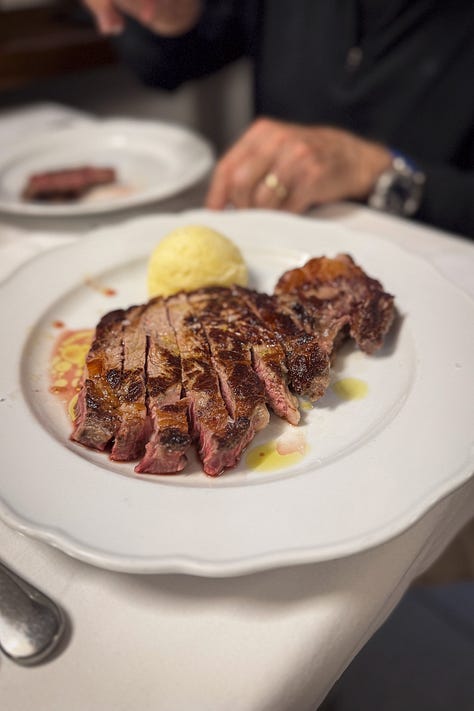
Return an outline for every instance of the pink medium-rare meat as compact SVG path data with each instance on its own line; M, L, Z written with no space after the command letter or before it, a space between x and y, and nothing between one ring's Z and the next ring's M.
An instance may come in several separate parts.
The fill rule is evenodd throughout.
M292 424L297 424L300 418L297 398L289 391L284 353L277 336L252 312L243 296L244 292L250 294L248 290L239 288L212 287L193 292L189 296L191 303L200 305L199 316L205 327L209 342L213 341L213 354L216 366L221 375L221 388L230 413L234 418L236 409L235 398L239 399L241 406L246 407L251 397L257 402L266 402L276 414ZM225 374L231 371L233 375L235 394L227 383L228 378ZM267 417L264 408L260 406L257 411L261 415L256 419L265 421ZM257 432L261 426L257 424Z
M289 384L293 392L314 402L323 395L329 382L329 369L330 363L327 354L321 347L316 337L305 331L292 314L286 313L280 308L276 299L268 295L239 287L235 287L250 308L265 327L275 333L279 340L285 355Z
M268 407L293 425L299 421L298 395L314 401L323 395L328 385L331 362L344 339L351 336L362 350L370 354L380 347L394 317L393 297L384 291L380 283L363 272L347 254L331 259L320 257L282 275L272 296L241 287L213 287L153 300L148 305L108 314L99 323L86 364L72 438L96 450L112 446L111 457L126 461L142 457L135 470L141 473L172 473L182 470L186 462L186 450L193 439L206 474L216 476L237 464L254 435L269 422Z
M235 466L238 462L244 447L248 442L248 422L241 420L233 420L230 416L221 393L219 378L215 369L205 331L200 321L194 313L187 299L183 293L168 299L168 310L170 321L174 328L181 357L182 374L184 390L190 404L190 415L192 431L197 443L199 454L205 473L211 476L217 476L226 469Z
M288 383L288 370L284 351L278 336L272 329L268 328L248 305L252 294L249 290L239 291L240 287L235 286L224 298L224 294L220 297L226 304L230 298L233 311L232 323L238 330L239 335L244 342L250 344L253 368L262 382L265 390L266 401L275 414L294 425L298 424L300 417L298 402L297 398L291 393Z
M202 324L210 351L213 365L218 375L221 393L232 421L240 422L248 426L248 441L253 438L254 434L269 423L269 415L265 400L265 389L252 364L251 343L244 337L243 328L244 315L238 300L233 297L230 290L215 289L209 288L190 293L187 297L193 311Z
M113 183L117 181L116 171L110 167L82 166L79 167L47 171L30 176L22 192L22 198L27 201L58 202L64 202L76 200L94 187Z
M152 433L146 447L145 455L134 469L138 473L164 474L182 471L187 461L185 453L191 443L187 416L189 401L182 396L181 360L175 333L169 321L165 299L157 298L151 302L144 315L143 322L147 340L146 379L148 409L152 425Z

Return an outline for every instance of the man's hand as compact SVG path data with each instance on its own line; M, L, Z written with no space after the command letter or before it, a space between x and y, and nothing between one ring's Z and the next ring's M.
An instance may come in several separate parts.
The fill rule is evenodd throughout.
M238 208L254 207L280 209L300 214L315 205L347 199L365 199L370 193L379 175L391 165L391 154L385 147L365 140L343 130L327 127L308 127L261 118L255 121L240 139L219 162L215 170L206 200L206 206L212 209L221 209L230 204Z
M201 0L83 0L85 4L94 15L99 29L104 34L118 34L124 29L124 14L129 15L152 31L167 36L177 36L183 34L192 28L198 20L202 10Z

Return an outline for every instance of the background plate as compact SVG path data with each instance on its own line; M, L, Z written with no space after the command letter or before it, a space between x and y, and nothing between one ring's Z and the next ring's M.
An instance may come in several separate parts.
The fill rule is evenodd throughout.
M206 141L186 128L166 123L131 120L111 120L92 121L87 125L66 128L41 134L14 147L0 156L0 210L14 214L44 216L69 216L88 215L124 209L171 197L200 180L209 172L213 164L213 152ZM28 178L33 173L83 165L88 164L116 168L120 185L99 187L81 200L63 204L26 202L21 199L21 193Z
M2 435L0 482L0 514L6 522L79 558L106 568L135 572L182 572L213 576L239 574L270 567L328 559L360 551L396 535L418 519L435 502L466 480L474 469L473 423L474 335L466 325L474 322L474 303L425 262L372 235L356 233L308 219L261 211L215 213L197 212L145 218L97 231L77 242L44 254L20 269L0 288L0 325L5 335L0 376L0 428ZM133 474L133 465L112 463L104 454L93 453L69 441L71 427L61 403L49 392L48 365L57 331L52 325L59 319L69 328L93 327L103 312L145 300L146 260L159 239L178 225L199 223L219 229L239 244L249 265L253 287L270 292L280 274L314 256L347 252L395 296L400 318L381 351L371 358L347 346L336 360L334 379L351 376L367 383L368 395L361 400L342 401L331 388L312 410L303 410L303 423L295 429L273 417L270 428L260 433L251 447L275 438L300 437L308 449L301 461L265 472L248 468L245 455L238 467L215 480L205 476L195 460L183 474L171 477L144 477ZM89 285L95 284L116 290L111 298Z

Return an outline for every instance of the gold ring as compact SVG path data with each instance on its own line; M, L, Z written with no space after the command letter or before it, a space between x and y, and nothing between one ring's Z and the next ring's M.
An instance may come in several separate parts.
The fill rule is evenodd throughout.
M266 175L264 179L264 183L269 189L273 190L278 198L282 200L288 195L288 191L286 187L281 183L275 173L271 172Z

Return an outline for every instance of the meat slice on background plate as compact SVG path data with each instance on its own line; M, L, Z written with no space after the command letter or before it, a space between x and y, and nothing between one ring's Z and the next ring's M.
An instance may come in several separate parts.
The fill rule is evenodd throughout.
M47 171L30 175L22 192L22 199L26 201L53 202L65 202L77 200L93 188L99 186L115 183L117 179L116 171L110 167L80 166L78 167Z

